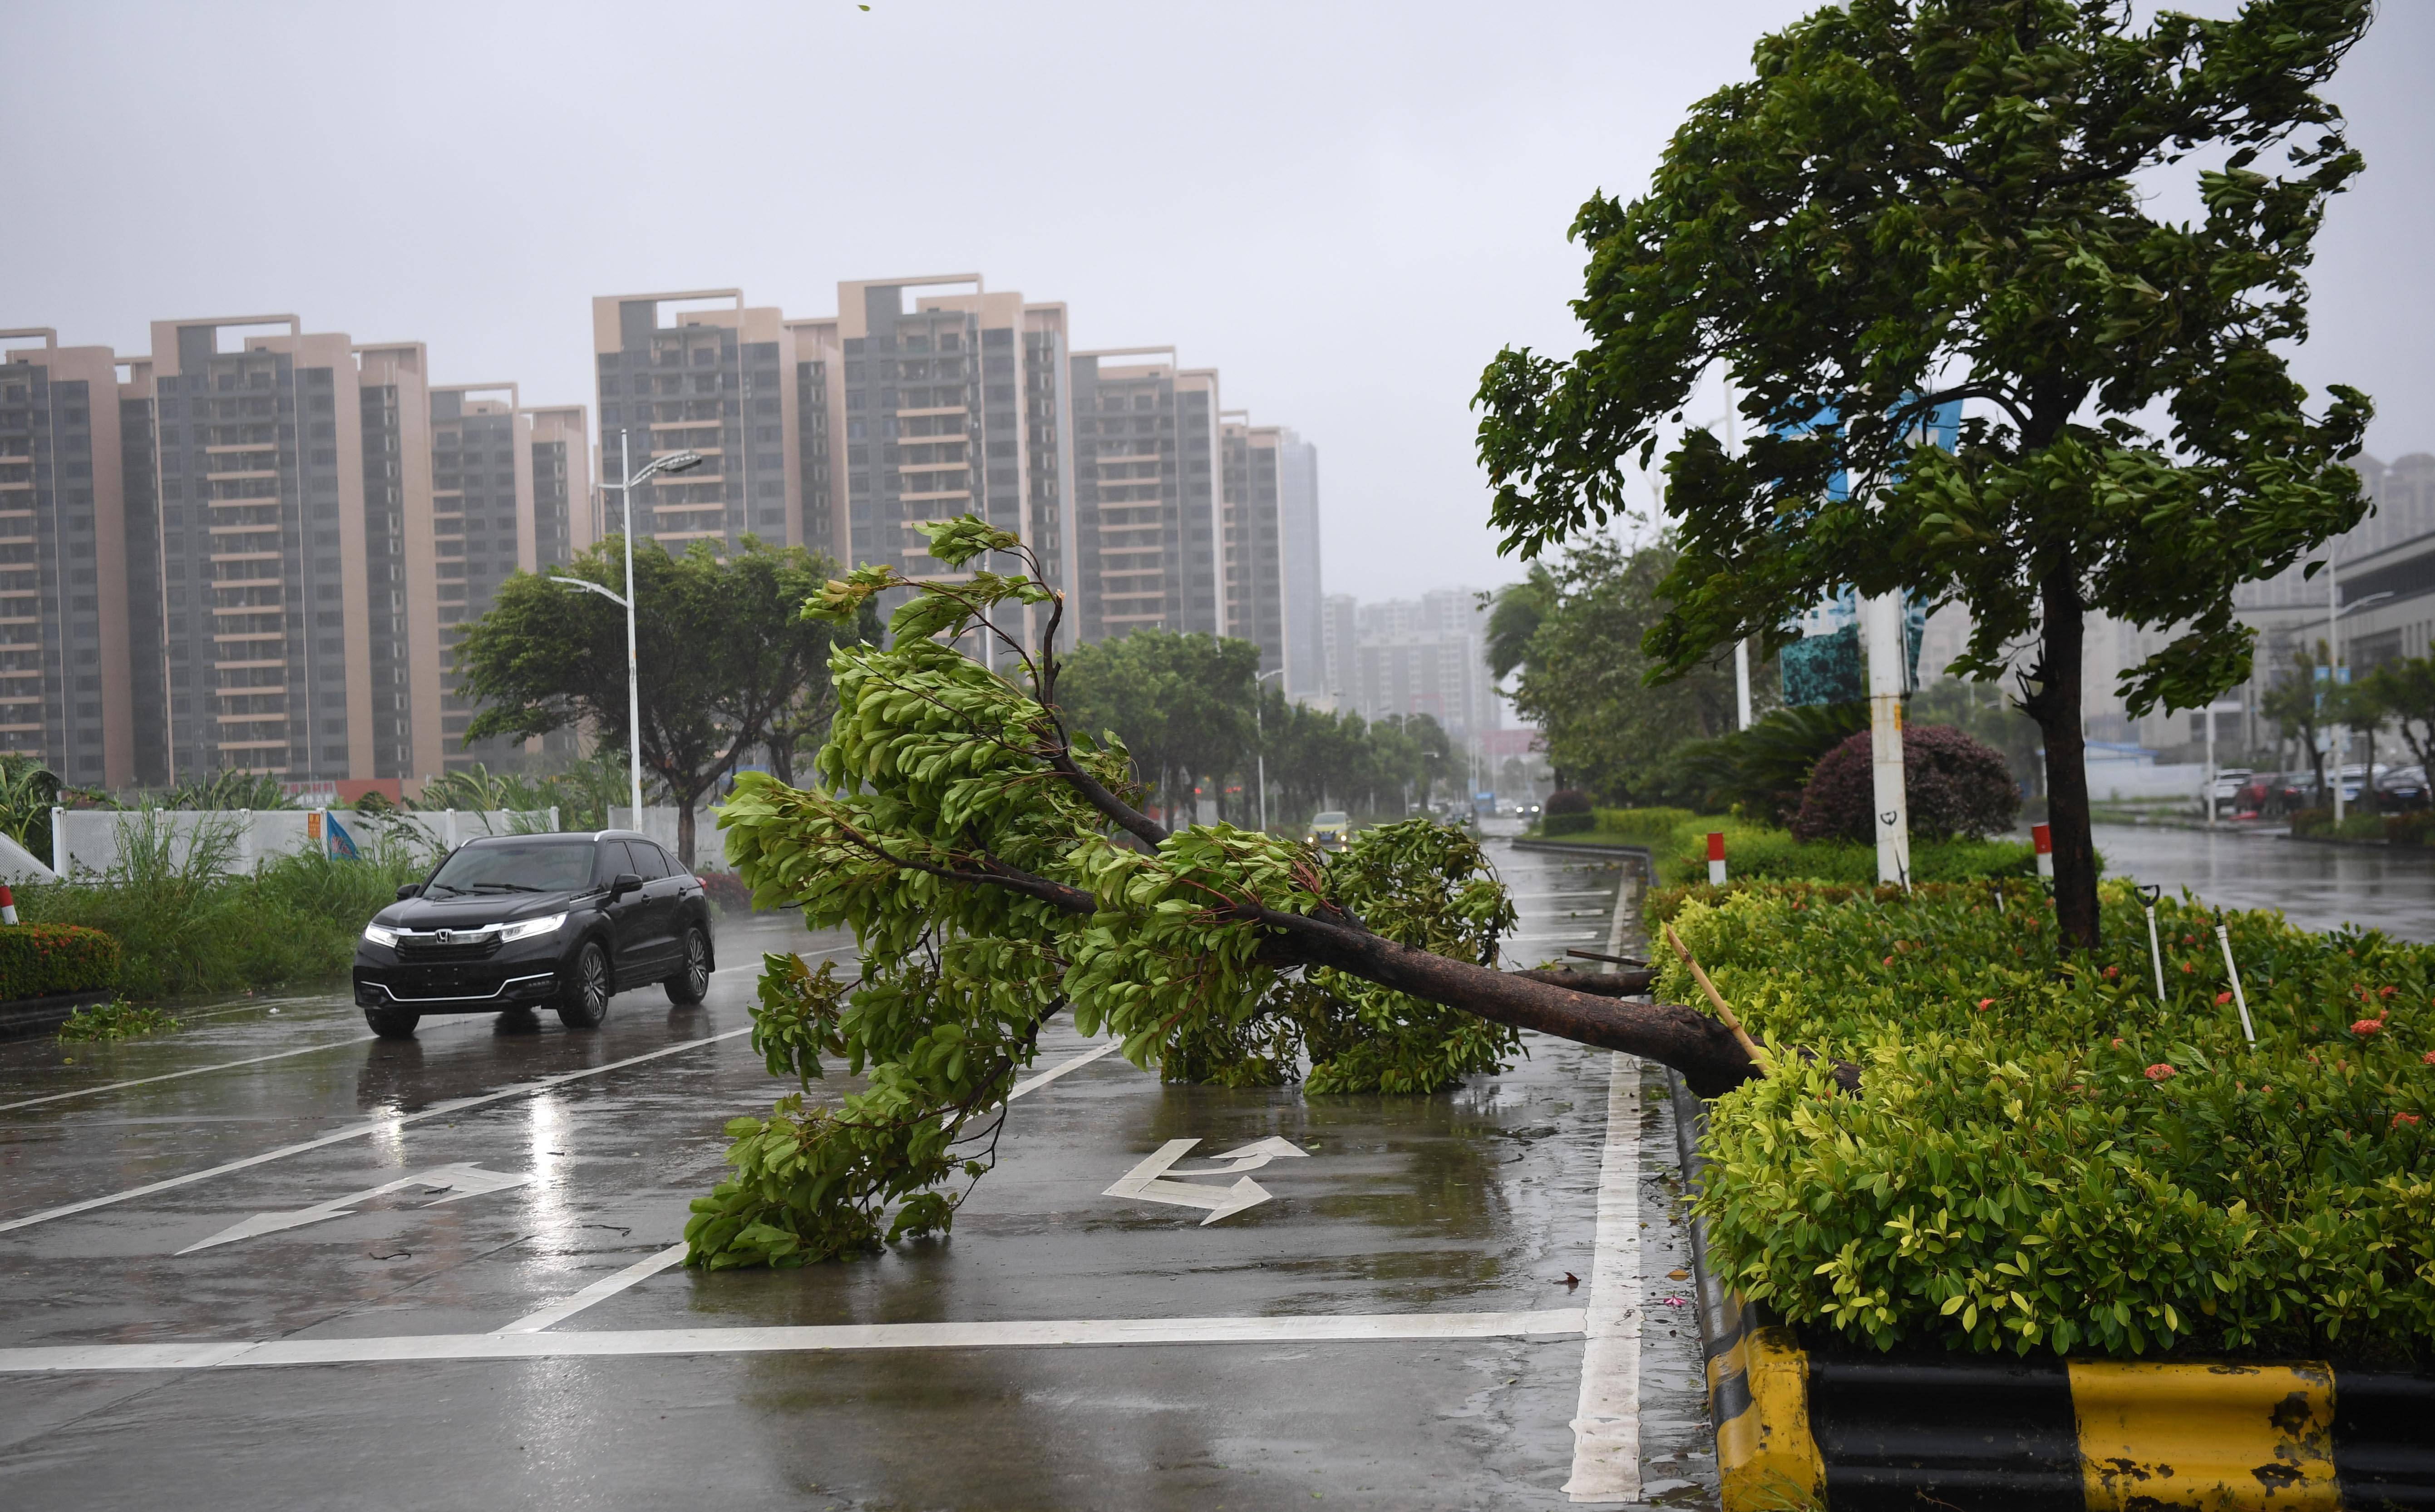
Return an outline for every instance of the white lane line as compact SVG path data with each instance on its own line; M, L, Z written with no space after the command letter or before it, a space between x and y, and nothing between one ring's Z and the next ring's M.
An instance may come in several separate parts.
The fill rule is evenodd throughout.
M1021 1097L1083 1066L1098 1059L1120 1048L1120 1041L1112 1040L1093 1049L1062 1062L1047 1071L1017 1084L1008 1094L1009 1102Z
M686 1259L689 1243L681 1241L657 1253L500 1328L495 1333L506 1334L539 1332Z
M684 1260L690 1246L682 1241L500 1328L499 1333L535 1332L544 1330L615 1295ZM1112 1040L1016 1085L1008 1095L1009 1103L1118 1049L1120 1042Z
M216 1063L179 1072L112 1083L1 1105L0 1112L229 1069L367 1042L379 1037L369 1034L253 1057ZM762 969L758 961L719 969L714 975ZM855 947L845 945L804 954L816 957L852 951ZM470 1022L481 1018L480 1014L452 1016ZM310 999L283 999L279 1002L306 1002Z
M369 1034L248 1058L212 1064L179 1072L107 1084L1 1105L2 1112L64 1100L264 1062L366 1042L378 1037Z
M24 1228L172 1189L372 1134L393 1131L413 1124L502 1101L534 1095L559 1086L750 1034L752 1026L749 1025L587 1069L557 1074L505 1090L435 1105L419 1112L355 1125L320 1137L207 1169L0 1222L0 1232Z
M1611 1056L1607 1125L1597 1194L1593 1269L1584 1329L1586 1341L1577 1415L1571 1424L1577 1437L1572 1474L1563 1487L1572 1502L1637 1502L1641 1491L1638 1407L1641 1285L1638 1263L1638 1153L1641 1061L1619 1052Z
M1582 1309L1516 1312L969 1322L464 1334L42 1347L0 1349L0 1373L194 1369L367 1363L957 1349L1327 1342L1398 1342L1575 1335L1585 1328Z

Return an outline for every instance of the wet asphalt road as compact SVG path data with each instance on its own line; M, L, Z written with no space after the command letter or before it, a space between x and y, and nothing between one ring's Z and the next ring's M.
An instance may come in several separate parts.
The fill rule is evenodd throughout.
M371 1041L342 993L195 1007L185 1033L115 1046L0 1045L0 1503L12 1507L244 1506L1196 1507L1528 1507L1570 1505L1590 1297L1624 1301L1638 1325L1638 1467L1645 1502L1713 1506L1715 1479L1673 1194L1674 1145L1661 1077L1625 1061L1639 1111L1618 1151L1606 1150L1613 1057L1541 1039L1511 1072L1438 1097L1304 1099L1298 1091L1166 1087L1112 1056L1083 1063L1015 1104L999 1157L944 1241L906 1244L872 1259L786 1272L647 1271L721 1169L726 1119L763 1110L779 1091L742 1036L760 950L839 951L847 944L767 917L721 929L722 971L702 1008L672 1011L656 988L622 994L596 1033L478 1018L427 1020L414 1043ZM1517 956L1609 944L1618 870L1494 846L1524 918ZM1204 1210L1103 1194L1169 1140L1200 1142L1167 1177L1217 1175L1200 1158L1276 1137L1304 1153L1256 1169L1268 1200L1203 1227ZM869 1339L907 1340L907 1324L950 1325L923 1348L817 1349L769 1329L882 1325ZM1143 1320L1166 1342L1100 1346L1070 1340L1103 1320ZM1040 1324L1045 1342L982 1349L960 1325ZM1601 1174L1639 1204L1598 1246ZM1274 1337L1221 1343L1193 1319L1254 1319ZM1094 1050L1060 1025L1035 1071ZM536 1354L483 1357L515 1325ZM268 1363L197 1367L261 1341ZM1493 1337L1465 1332L1489 1314L1521 1315Z
M2435 858L2420 852L2290 840L2273 833L2241 832L2228 826L2214 832L2124 825L2097 825L2093 836L2111 876L2129 876L2177 894L2185 886L2208 902L2226 907L2281 909L2294 924L2319 931L2357 925L2417 942L2435 941Z

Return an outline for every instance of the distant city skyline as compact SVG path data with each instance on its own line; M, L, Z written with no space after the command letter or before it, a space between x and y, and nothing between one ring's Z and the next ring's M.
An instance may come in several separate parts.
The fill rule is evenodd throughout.
M882 269L988 268L993 282L1073 301L1075 351L1169 344L1326 449L1330 590L1382 600L1429 581L1510 582L1522 567L1495 555L1468 401L1500 346L1570 352L1583 255L1564 230L1591 193L1636 194L1692 101L1749 73L1753 39L1815 8L1812 0L1727 0L1694 8L1558 2L1519 11L1445 4L1166 8L1073 3L700 4L682 18L633 3L464 8L438 1L389 10L239 4L19 6L0 15L0 46L19 60L0 186L42 226L0 254L0 326L56 326L64 340L137 351L159 315L291 308L366 342L423 341L464 380L515 374L529 403L588 404L587 301L599 291L739 286L782 309L824 309L838 283ZM2435 7L2392 5L2329 88L2369 168L2332 209L2314 272L2313 338L2297 364L2305 383L2353 382L2378 401L2370 449L2393 458L2435 437L2435 299L2425 250L2435 244L2435 124L2419 81L2435 48ZM1155 78L1158 129L1123 127L1110 90Z

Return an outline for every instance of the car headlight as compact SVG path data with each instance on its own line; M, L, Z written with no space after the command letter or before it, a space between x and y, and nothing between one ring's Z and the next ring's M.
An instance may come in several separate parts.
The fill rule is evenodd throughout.
M365 940L384 947L394 948L396 944L396 930L374 923L368 923L361 934Z
M561 927L568 916L562 912L559 914L514 922L503 926L500 936L503 943L539 936L555 933Z

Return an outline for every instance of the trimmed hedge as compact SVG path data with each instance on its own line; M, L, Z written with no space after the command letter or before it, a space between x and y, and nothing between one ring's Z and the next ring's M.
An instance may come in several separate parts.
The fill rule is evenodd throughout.
M2227 1352L2422 1366L2435 1361L2435 950L2357 932L2310 935L2266 912L2226 916L2258 1041L2245 1042L2209 912L2186 898L2159 903L2167 992L2159 1003L2138 900L2128 884L2103 885L2104 947L2093 956L2063 955L2043 897L2009 888L2000 913L1986 885L1836 896L1831 889L1741 890L1717 903L1680 898L1675 925L1751 1030L1785 1050L1775 1073L1714 1103L1706 1150L1714 1162L1701 1199L1717 1262L1730 1284L1795 1321L1875 1345L2108 1355ZM1862 1091L1848 1096L1790 1046L1858 1063ZM1668 953L1658 989L1668 1002L1701 1001L1687 972Z
M2019 786L2002 754L1952 726L1926 725L1905 728L1902 738L1908 823L1913 839L1985 838L2010 831L2022 804ZM1865 730L1851 736L1819 760L1807 782L1790 830L1803 840L1841 839L1873 845L1877 832L1872 734Z
M15 926L0 926L0 1002L34 999L68 993L107 990L118 986L123 955L118 941L103 931L76 925L27 923Z

